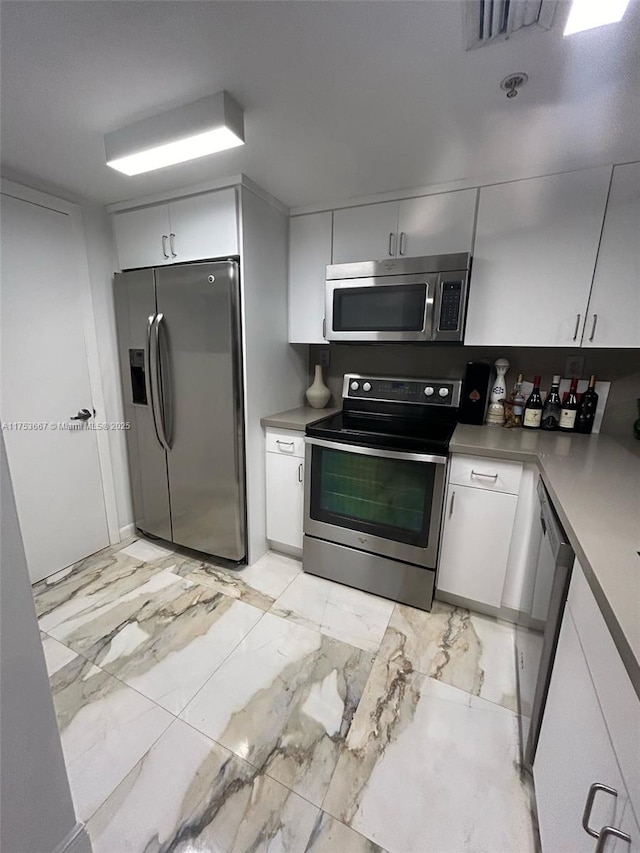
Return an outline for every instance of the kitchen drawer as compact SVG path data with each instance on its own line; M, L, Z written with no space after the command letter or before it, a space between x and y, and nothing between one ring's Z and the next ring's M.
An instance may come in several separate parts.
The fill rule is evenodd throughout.
M449 483L466 486L513 494L518 494L523 467L522 463L489 458L460 455L453 455L451 459L449 478Z
M274 453L302 458L304 457L304 433L290 430L278 430L266 429L266 451Z

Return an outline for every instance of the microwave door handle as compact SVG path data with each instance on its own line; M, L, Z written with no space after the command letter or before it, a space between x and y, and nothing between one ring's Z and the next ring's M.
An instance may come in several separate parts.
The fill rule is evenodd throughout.
M425 340L433 340L434 311L434 304L435 300L432 291L431 283L427 280L426 285L426 289L425 309L423 325Z

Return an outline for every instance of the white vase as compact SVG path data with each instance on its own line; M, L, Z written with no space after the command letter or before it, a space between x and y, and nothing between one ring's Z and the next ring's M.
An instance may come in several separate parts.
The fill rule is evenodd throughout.
M315 367L315 374L313 383L306 391L306 396L310 406L314 408L324 408L327 404L330 397L330 391L324 383L322 373L322 366L318 364Z

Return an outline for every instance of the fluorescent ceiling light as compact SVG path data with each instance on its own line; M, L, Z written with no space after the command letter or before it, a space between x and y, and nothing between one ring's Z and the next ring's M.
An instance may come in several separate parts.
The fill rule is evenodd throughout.
M129 176L139 174L201 157L244 144L244 126L242 109L226 92L222 91L214 95L136 123L130 126L105 135L105 144L107 165Z
M573 0L571 9L564 32L564 36L618 22L622 19L630 0Z

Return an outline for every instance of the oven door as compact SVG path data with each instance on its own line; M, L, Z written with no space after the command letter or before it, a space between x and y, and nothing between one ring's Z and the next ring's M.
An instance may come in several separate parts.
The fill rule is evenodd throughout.
M305 442L305 534L339 544L421 566L435 569L438 547L447 458L443 456L378 449L306 437Z
M434 320L434 302L438 273L420 275L386 276L352 279L326 280L325 335L327 340L344 341L364 341L397 342L428 341L432 339Z

